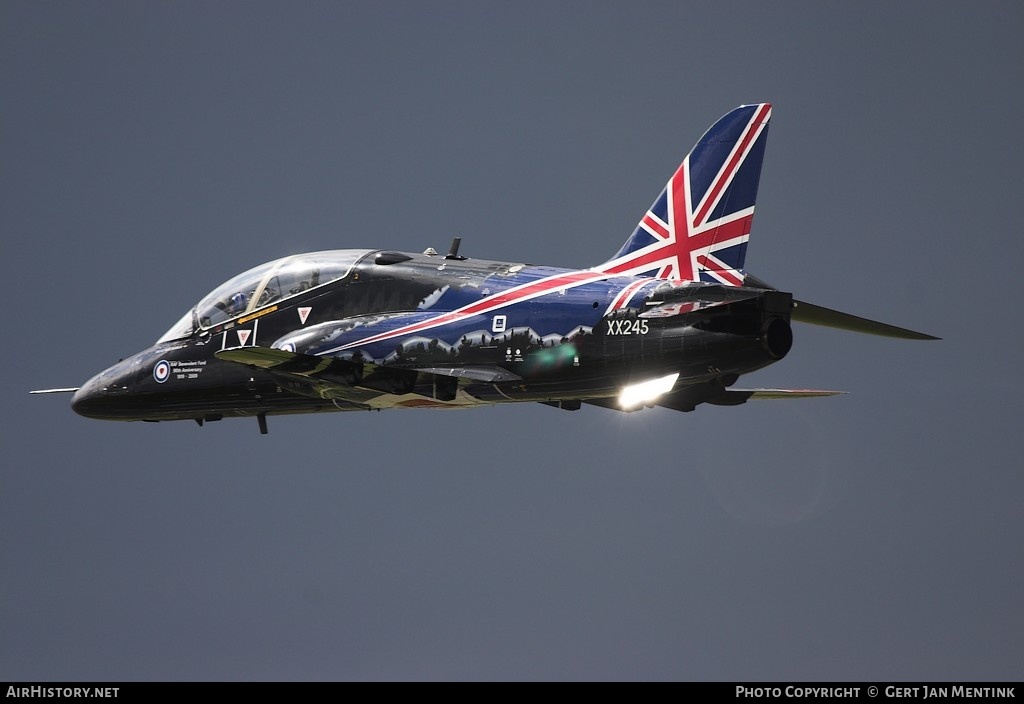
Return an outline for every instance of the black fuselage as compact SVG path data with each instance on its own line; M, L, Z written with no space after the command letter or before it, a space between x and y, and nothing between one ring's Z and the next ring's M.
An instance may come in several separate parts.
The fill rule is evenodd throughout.
M782 358L790 347L790 295L770 290L687 283L511 263L382 251L360 252L325 281L328 267L295 258L275 267L268 265L232 288L227 284L190 311L180 331L94 377L75 394L72 407L83 416L121 420L216 420L224 417L403 407L459 407L505 402L539 401L573 410L582 402L611 406L624 385L678 373L671 394L685 406L709 400L740 376ZM278 349L278 356L265 363L251 361L245 350ZM318 360L328 360L330 368L314 369Z

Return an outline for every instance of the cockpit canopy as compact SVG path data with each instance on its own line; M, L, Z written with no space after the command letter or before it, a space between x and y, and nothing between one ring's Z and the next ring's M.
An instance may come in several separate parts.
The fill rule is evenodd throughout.
M226 321L319 286L347 277L354 264L373 250L331 250L288 256L256 267L236 276L215 289L205 297L157 341L162 342L187 337L201 329L208 329Z

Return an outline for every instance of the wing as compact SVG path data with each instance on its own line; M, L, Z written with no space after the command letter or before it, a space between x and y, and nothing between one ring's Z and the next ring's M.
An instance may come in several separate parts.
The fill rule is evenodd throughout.
M380 403L372 403L383 394L400 395L412 394L440 402L454 401L461 384L485 382L491 383L519 380L520 377L502 368L482 365L460 367L400 368L305 354L267 347L248 346L222 350L215 353L216 358L264 370L276 377L283 387L300 394L341 401L365 408L380 407Z
M829 390L792 389L778 389L761 388L757 389L729 389L719 396L707 401L714 405L739 405L751 399L772 400L825 397L845 394L848 392Z
M700 403L704 402L720 406L732 406L744 404L750 399L773 400L832 396L846 393L839 391L796 389L729 389L721 390L711 385L697 385L660 397L655 401L656 405L682 411L691 411Z
M774 400L784 399L824 397L845 394L841 391L798 389L725 389L713 384L696 384L659 397L649 403L662 407L684 412L692 411L702 403L723 406L741 405L751 399ZM600 398L598 399L586 399L583 403L625 412L631 412L645 408L644 404L623 408L615 398Z

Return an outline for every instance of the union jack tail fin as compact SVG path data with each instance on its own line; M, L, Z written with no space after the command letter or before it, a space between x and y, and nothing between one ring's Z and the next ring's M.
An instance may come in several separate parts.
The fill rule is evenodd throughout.
M724 115L702 137L687 156L621 249L607 262L594 268L602 272L691 281L707 281L739 286L744 280L743 264L750 232L771 112L770 103L741 106Z

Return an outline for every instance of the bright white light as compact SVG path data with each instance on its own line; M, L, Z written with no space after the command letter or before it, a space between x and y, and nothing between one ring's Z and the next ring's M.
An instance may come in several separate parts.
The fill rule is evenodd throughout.
M678 372L663 377L625 386L620 394L619 403L624 408L629 408L654 399L671 390L678 378Z

